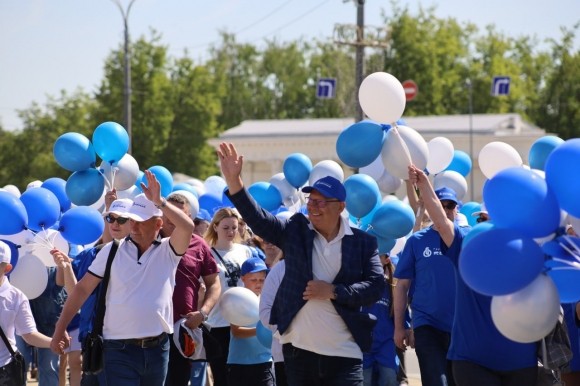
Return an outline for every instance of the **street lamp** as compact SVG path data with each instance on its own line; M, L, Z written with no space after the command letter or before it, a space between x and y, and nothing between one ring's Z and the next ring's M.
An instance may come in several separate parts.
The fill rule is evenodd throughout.
M465 82L465 85L468 90L468 98L469 102L468 106L469 112L469 155L472 161L472 165L474 163L473 148L473 86L471 81L468 77ZM470 185L469 189L470 193L470 200L473 201L474 199L474 169L473 166L470 175Z
M131 96L132 92L131 85L131 66L129 44L129 36L128 19L131 8L135 0L130 1L126 9L124 9L120 1L121 0L111 0L116 4L120 11L124 22L124 90L123 94L124 96L124 122L129 138L129 146L128 153L132 154L132 126L131 103Z
M355 60L356 72L355 78L356 80L356 89L357 94L360 87L363 80L364 66L364 18L364 8L365 0L354 0L357 7L357 39ZM358 122L363 119L363 112L360 103L356 103L356 112L355 121Z

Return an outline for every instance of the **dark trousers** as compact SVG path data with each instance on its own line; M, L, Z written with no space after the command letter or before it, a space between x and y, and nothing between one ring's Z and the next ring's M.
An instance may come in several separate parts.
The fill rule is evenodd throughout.
M228 386L227 367L227 358L229 353L230 333L230 326L226 327L211 328L210 334L215 340L214 344L218 344L221 348L221 356L213 358L209 362L213 377L213 386Z
M450 341L450 334L428 325L424 325L414 329L415 345L415 349L419 364L421 376L421 381L423 386L454 386L455 384L452 375L451 362L446 359Z
M327 356L304 350L295 347L290 344L283 344L283 351L287 380L289 386L363 386L363 381L362 360L354 358Z
M187 386L189 382L191 373L191 361L183 356L177 349L173 340L173 334L169 335L170 341L170 347L168 369L167 376L165 380L165 386Z
M283 362L275 362L274 367L275 370L276 386L288 386L286 375L285 367L285 363Z
M228 364L228 380L229 386L275 386L274 376L272 362L266 362L268 363L241 365L242 364Z
M452 361L453 373L457 386L535 386L537 382L537 366L511 371L498 371L487 368L468 361Z

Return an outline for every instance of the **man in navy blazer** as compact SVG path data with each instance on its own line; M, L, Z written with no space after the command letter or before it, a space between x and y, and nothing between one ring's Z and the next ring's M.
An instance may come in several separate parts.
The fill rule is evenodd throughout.
M304 187L302 191L309 194L307 201L308 218L298 212L284 222L258 206L246 191L241 177L243 156L239 156L233 144L221 143L218 152L222 173L228 186L228 196L255 234L283 249L285 260L285 274L277 293L272 307L270 323L276 325L281 336L287 379L289 386L331 384L337 386L363 385L362 364L362 352L370 349L373 329L376 319L373 315L361 312L361 306L372 304L380 298L384 284L383 272L378 255L376 238L350 226L347 219L340 215L345 208L346 190L340 181L330 176L319 179L311 186Z

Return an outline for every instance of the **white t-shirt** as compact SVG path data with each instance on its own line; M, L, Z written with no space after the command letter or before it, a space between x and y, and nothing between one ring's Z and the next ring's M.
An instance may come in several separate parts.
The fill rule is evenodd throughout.
M173 320L172 297L175 284L175 273L181 256L176 255L169 242L169 237L152 244L138 260L137 246L130 240L125 239L120 241L119 248L112 264L106 300L106 307L103 331L103 338L108 339L126 339L156 336L164 332L173 333ZM103 278L112 242L102 248L89 268L90 273Z
M220 250L216 248L217 251L221 257L217 256L213 247L212 250L212 254L219 268L219 277L221 285L221 290L220 297L227 289L231 288L228 284L232 272L238 278L236 282L238 287L244 287L243 282L239 279L242 263L252 256L251 250L247 246L235 243L230 250ZM220 302L218 301L217 303L209 314L207 323L213 327L229 327L230 323L222 317Z
M290 325L281 338L281 344L290 343L296 347L322 355L362 359L362 352L353 337L343 319L337 312L331 300L320 300L314 299L308 301L295 316ZM343 235L353 235L346 218L341 217L341 225L337 236L329 242L317 232L314 241L314 248L312 256L313 261L312 266L314 280L321 280L332 283L341 268L342 258L341 248Z
M25 295L18 289L10 284L8 278L4 276L4 280L0 287L0 325L3 331L15 352L17 350L15 336L15 334L22 335L31 333L37 331L34 319L30 307L29 302ZM0 367L9 363L11 359L11 353L0 338Z

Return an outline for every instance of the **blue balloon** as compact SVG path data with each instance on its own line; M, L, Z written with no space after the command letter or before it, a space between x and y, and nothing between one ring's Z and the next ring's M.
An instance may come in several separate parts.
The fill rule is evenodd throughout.
M554 136L545 136L536 140L532 145L529 151L528 156L529 164L532 169L544 170L546 162L548 158L552 151L565 142L564 140L558 137Z
M533 239L526 237L516 230L495 228L479 233L463 246L459 260L459 271L465 283L475 291L488 296L506 295L517 291L528 285L542 272L544 263L544 255L540 247Z
M174 192L178 190L183 190L187 191L191 193L197 198L199 198L199 194L195 188L191 185L186 183L176 183L178 184L174 184L173 187L172 192Z
M371 221L372 227L376 234L387 239L397 239L406 235L412 231L415 221L415 215L412 209L409 205L398 200L392 200L381 204L375 212Z
M92 207L82 206L71 208L71 209L62 215L58 229L64 238L70 243L80 245L85 245L90 244L98 240L103 233L105 225L100 212Z
M365 174L356 174L349 177L345 180L344 185L347 194L346 197L346 210L356 218L361 218L365 216L373 210L381 200L381 194L377 182L369 176Z
M450 164L445 170L450 170L455 171L459 173L463 176L467 176L470 172L472 168L472 160L468 154L460 150L455 150L454 155Z
M370 120L366 120L356 123L346 128L339 135L336 144L336 152L341 161L352 168L358 168L367 166L373 162L379 155L382 149L384 138L384 132L380 124Z
M71 202L66 193L66 181L60 178L54 177L46 180L42 183L41 187L45 188L51 191L57 198L60 204L60 210L62 214L71 208Z
M476 202L468 202L464 204L463 204L460 209L460 213L464 214L466 217L469 225L473 227L477 224L477 217L473 216L473 213L481 210L481 204L480 204Z
M205 209L210 215L212 219L216 211L223 207L222 198L214 195L210 193L204 193L199 198L199 203L200 209Z
M103 161L109 162L111 164L120 160L127 152L129 148L129 137L127 132L123 126L115 122L103 122L93 131L92 141L95 151Z
M224 188L222 195L222 206L225 207L229 207L233 208L234 206L230 199L229 198L226 194L226 191L228 191L228 187Z
M305 155L301 153L293 153L286 158L283 165L283 172L286 179L293 187L298 188L305 184L308 180L312 169L312 163L310 159Z
M72 203L79 206L88 206L97 202L103 194L105 185L105 181L103 175L96 169L86 169L86 170L75 172L67 179L65 190Z
M515 229L532 238L543 237L555 232L559 226L560 220L560 209L556 197L548 187L546 181L533 171L519 167L511 167L499 172L484 185L483 196L490 217L498 228L506 228Z
M49 190L41 187L36 188L32 188L25 191L20 198L26 209L28 216L28 228L36 232L38 232L51 227L57 222L60 216L60 204L57 197Z
M349 212L349 217L351 222L357 226L360 229L364 231L368 231L372 230L372 224L371 226L372 219L375 213L379 208L382 202L378 202L377 204L368 214L361 218L357 218L351 214Z
M173 177L167 168L159 165L154 165L147 170L154 174L160 184L161 188L161 196L166 197L170 195L173 190ZM147 186L146 179L143 173L143 175L140 182Z
M474 237L480 233L482 233L494 228L494 225L492 221L487 221L485 222L479 223L472 227L470 231L464 236L462 243L462 248L464 248Z
M280 193L277 188L273 185L267 182L256 182L249 187L248 191L257 203L263 208L268 211L276 210L282 203L282 198Z
M373 229L369 229L367 233L368 233L373 236L377 239L378 247L379 254L390 254L390 252L395 245L397 240L393 239L384 238L377 234Z
M553 281L558 291L561 303L575 303L580 300L580 287L578 284L580 280L580 270L563 263L554 262L553 260L549 260L551 266L547 273Z
M560 207L575 217L580 217L580 202L578 192L580 192L580 178L578 178L578 165L580 165L580 138L575 138L566 141L553 150L546 161L545 168L546 180L550 188L556 196Z
M0 241L5 242L3 243L7 244L10 249L11 253L11 258L10 263L12 266L12 272L16 266L18 262L19 254L19 246L14 243L11 241L3 239L0 240Z
M256 326L256 336L258 340L263 346L267 348L271 348L273 339L273 335L271 330L264 326L261 321L258 321L257 325Z
M53 154L56 161L61 167L69 171L81 171L95 166L96 162L96 155L92 143L83 135L78 133L70 132L62 135L56 140L53 149Z
M10 235L16 234L27 228L28 223L28 216L26 208L20 199L7 191L0 191L0 212L2 218L0 222L0 234Z

